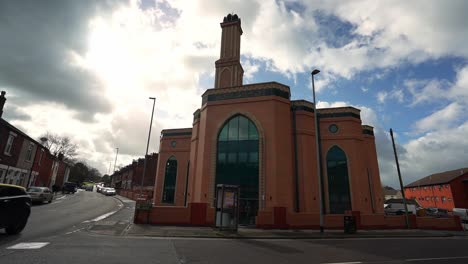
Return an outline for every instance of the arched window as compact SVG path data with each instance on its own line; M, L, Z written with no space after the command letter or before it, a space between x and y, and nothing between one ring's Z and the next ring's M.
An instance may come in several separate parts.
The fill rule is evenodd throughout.
M347 161L345 153L342 149L334 145L328 152L326 157L327 163L328 184L329 202L329 208L331 214L343 214L347 210L351 210L351 203L348 172Z
M218 134L217 151L216 176L216 184L240 185L240 201L239 224L255 224L255 217L258 211L259 179L259 136L257 128L253 122L244 116L240 115L236 115L227 121Z
M177 161L175 157L171 156L168 160L166 164L164 183L163 192L162 202L165 203L174 203L175 191L176 186L177 170Z

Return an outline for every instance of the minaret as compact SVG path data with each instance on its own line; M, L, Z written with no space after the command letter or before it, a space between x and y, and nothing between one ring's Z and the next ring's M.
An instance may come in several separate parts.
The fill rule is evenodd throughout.
M221 25L222 31L220 59L215 62L216 67L215 84L214 88L222 88L242 85L243 75L244 71L240 63L240 39L243 32L241 26L241 21L236 14L232 15L228 14L220 25Z

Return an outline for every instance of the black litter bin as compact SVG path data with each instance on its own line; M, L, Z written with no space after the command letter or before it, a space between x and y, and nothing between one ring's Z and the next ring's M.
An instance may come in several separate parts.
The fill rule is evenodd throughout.
M354 216L344 216L344 233L348 234L352 234L356 233L356 217Z

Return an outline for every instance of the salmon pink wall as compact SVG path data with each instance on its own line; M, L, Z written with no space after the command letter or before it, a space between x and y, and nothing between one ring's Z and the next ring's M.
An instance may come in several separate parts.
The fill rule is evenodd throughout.
M184 135L182 136L162 136L160 143L160 148L155 185L154 204L158 206L166 205L173 206L185 206L185 191L187 175L187 171L190 155L190 149L191 135ZM173 205L162 203L162 194L163 192L166 164L171 155L175 157L177 161L176 191ZM171 142L176 141L176 146L172 148Z

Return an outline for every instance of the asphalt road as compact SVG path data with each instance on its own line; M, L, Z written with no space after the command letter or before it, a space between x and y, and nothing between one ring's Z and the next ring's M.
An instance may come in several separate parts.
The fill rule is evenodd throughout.
M468 240L459 238L387 239L344 239L322 240L238 240L216 239L176 239L140 238L116 236L106 236L83 232L77 232L69 235L57 236L39 242L48 243L39 249L0 249L0 262L9 264L50 263L101 263L105 264L124 263L225 263L231 264L248 263L385 263L468 263Z
M113 197L108 197L96 192L88 192L80 190L77 193L65 195L56 199L50 204L46 203L42 204L33 204L28 222L26 227L19 235L11 236L6 235L4 229L0 230L0 248L4 245L14 242L20 242L25 241L38 240L53 236L59 236L87 226L95 218L107 213L115 211L119 209L121 204L118 200Z
M35 207L30 224L23 234L11 241L0 235L0 264L59 263L76 264L81 263L176 263L180 264L191 263L340 263L448 263L468 263L468 237L430 238L344 239L324 239L308 240L272 239L258 240L236 239L207 239L135 237L118 235L104 235L91 232L85 226L92 225L94 217L119 209L118 201L111 197L106 197L96 193L82 192L76 195L59 200L54 204ZM22 243L39 243L37 249L15 249ZM125 211L125 207L108 219L119 221L116 217ZM47 221L48 227L36 228L43 221ZM68 206L75 209L61 213L52 210L67 210Z

